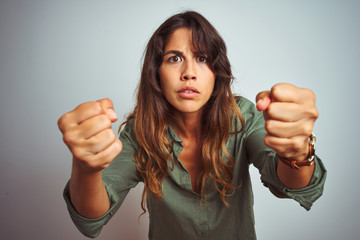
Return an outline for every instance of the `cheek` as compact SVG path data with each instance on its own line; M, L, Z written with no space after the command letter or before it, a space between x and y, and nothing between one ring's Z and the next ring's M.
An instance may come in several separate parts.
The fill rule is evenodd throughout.
M215 76L212 74L213 75L209 76L210 81L208 83L208 88L212 95L214 89L215 83Z
M174 91L175 88L177 84L178 75L176 69L174 69L167 67L160 67L159 70L159 74L160 86L163 91L163 92L168 91Z
M171 81L170 75L171 77L171 73L168 68L164 67L161 65L159 69L158 75L159 73L160 84L164 86L167 82L169 82L170 79Z
M167 95L166 94L170 89L169 83L168 79L163 76L162 77L160 76L159 75L160 79L160 87L162 91L163 95Z
M160 66L158 74L159 78L159 81L161 89L163 90L166 86L165 87L167 80L166 82L166 77L162 68Z
M171 86L169 86L169 79L166 78L166 75L165 75L159 71L159 80L161 81L159 81L162 94L169 102L169 94Z

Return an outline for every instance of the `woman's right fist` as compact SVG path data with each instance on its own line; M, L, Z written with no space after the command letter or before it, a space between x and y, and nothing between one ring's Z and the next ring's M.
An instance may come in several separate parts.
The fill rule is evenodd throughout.
M73 155L75 161L86 171L100 171L107 167L117 155L121 152L122 146L121 141L116 136L111 127L111 123L116 121L117 117L113 109L113 102L109 99L105 98L94 102L87 102L79 105L74 110L67 113L60 117L58 124L59 128L63 134L63 139Z

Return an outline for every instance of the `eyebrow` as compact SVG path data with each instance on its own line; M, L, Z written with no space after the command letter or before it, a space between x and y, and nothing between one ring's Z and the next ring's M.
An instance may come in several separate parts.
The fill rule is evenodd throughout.
M173 54L183 57L183 55L184 57L183 52L176 50L171 50L167 51L162 55L165 56L169 54ZM206 54L202 54L198 51L197 51L192 54L197 55L205 55L206 57Z
M168 50L170 51L166 51L164 54L164 56L171 54L180 55L178 56L183 56L183 53L181 51L173 50Z

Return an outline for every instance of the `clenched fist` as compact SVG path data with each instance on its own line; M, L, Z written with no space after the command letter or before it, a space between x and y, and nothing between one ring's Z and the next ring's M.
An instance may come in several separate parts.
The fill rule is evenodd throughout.
M296 87L290 84L278 84L272 87L271 91L265 91L258 94L256 98L257 105L256 106L259 111L263 111L265 120L265 127L267 134L264 139L265 144L269 147L275 150L278 155L282 157L298 161L298 160L302 161L307 157L309 150L308 143L308 139L312 132L315 121L318 117L318 112L315 103L315 94L310 90Z
M102 99L95 102L88 102L81 104L71 111L63 115L58 121L59 128L63 134L63 139L73 155L75 161L82 169L82 171L91 172L95 172L100 171L107 167L120 152L122 148L121 141L116 136L111 127L112 122L116 121L117 117L114 111L112 101L109 99Z

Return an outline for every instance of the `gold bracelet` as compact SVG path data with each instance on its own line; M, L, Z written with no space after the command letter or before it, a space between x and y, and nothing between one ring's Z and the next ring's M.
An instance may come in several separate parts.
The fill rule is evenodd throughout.
M314 162L315 156L316 138L316 137L313 132L309 137L308 141L309 147L309 151L308 155L305 160L301 161L292 160L278 156L279 160L281 161L292 168L300 169L300 166L311 166Z

